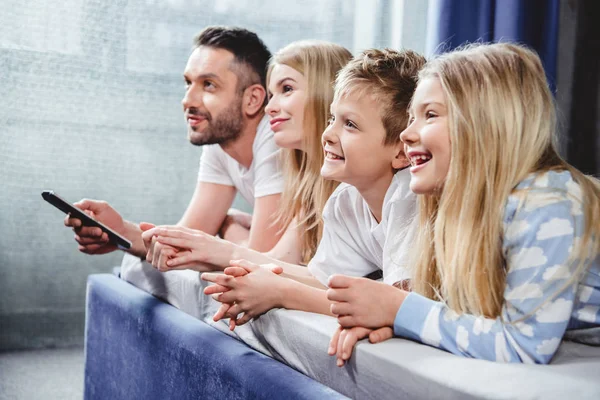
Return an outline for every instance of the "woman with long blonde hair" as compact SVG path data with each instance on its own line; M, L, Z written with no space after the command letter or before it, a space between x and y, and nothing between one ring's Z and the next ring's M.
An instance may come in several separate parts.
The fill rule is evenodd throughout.
M231 259L243 258L259 264L285 261L289 268L302 275L306 269L293 264L306 264L314 255L322 233L321 211L326 201L337 185L335 181L326 181L319 175L324 157L320 139L329 119L329 109L333 96L333 82L337 73L352 57L348 50L336 44L320 41L299 41L286 46L273 56L268 67L267 76L269 99L265 111L269 116L276 144L283 148L282 166L286 182L282 197L280 213L276 216L287 228L277 245L267 253L261 253L208 234L180 227L157 227L145 233L145 238L157 236L160 242L179 249L178 253L168 259L165 264L155 265L159 270L190 269L204 271L228 266ZM156 257L158 263L164 257Z
M345 314L338 319L342 327L333 338L330 352L345 362L355 341L340 342L340 337L361 337L380 327L379 339L396 335L410 338L464 356L505 362L550 363L567 330L600 327L600 181L586 176L563 160L557 152L555 106L539 57L532 51L515 44L474 45L443 55L428 63L422 72L413 98L409 127L400 135L411 162L411 189L419 195L419 218L413 254L411 292L362 280L338 276L331 279L331 297L344 304Z

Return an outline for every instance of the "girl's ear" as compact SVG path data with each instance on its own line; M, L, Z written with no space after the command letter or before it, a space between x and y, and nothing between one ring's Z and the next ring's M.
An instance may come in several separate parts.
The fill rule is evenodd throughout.
M399 170L405 168L410 165L410 162L404 151L404 143L400 142L394 146L395 152L395 156L392 162L392 168L395 170Z
M263 109L264 101L266 96L266 92L263 86L259 84L254 84L245 89L243 96L243 103L242 105L244 113L249 116L254 116Z

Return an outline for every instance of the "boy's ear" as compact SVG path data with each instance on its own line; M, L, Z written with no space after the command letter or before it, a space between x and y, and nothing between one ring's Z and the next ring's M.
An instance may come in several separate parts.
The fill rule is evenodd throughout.
M266 92L263 86L259 84L253 84L245 89L243 96L243 101L242 106L244 114L250 116L254 116L263 109L264 101L266 96Z
M410 162L404 151L404 144L401 142L393 147L395 147L395 156L393 160L392 161L392 168L395 170L399 170L405 168L409 166Z

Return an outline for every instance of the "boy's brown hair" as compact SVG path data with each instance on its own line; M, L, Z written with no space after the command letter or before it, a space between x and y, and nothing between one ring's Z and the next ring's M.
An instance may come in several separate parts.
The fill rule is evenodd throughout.
M360 95L370 95L380 105L382 122L386 131L384 146L400 142L400 134L408 125L408 110L417 82L419 72L426 62L426 58L411 50L405 50L399 51L387 49L372 49L366 50L349 62L339 73L336 79L334 99L338 99L352 94Z

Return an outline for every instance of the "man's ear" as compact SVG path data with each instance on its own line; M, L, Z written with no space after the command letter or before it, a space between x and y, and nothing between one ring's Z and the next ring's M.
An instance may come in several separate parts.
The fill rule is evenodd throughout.
M244 113L249 116L254 116L263 109L264 101L266 96L266 92L263 86L259 84L253 84L245 89L243 96L243 103L242 105Z
M410 162L404 151L404 143L400 142L394 145L395 152L395 156L392 162L392 168L395 170L399 170L405 168L410 165Z

